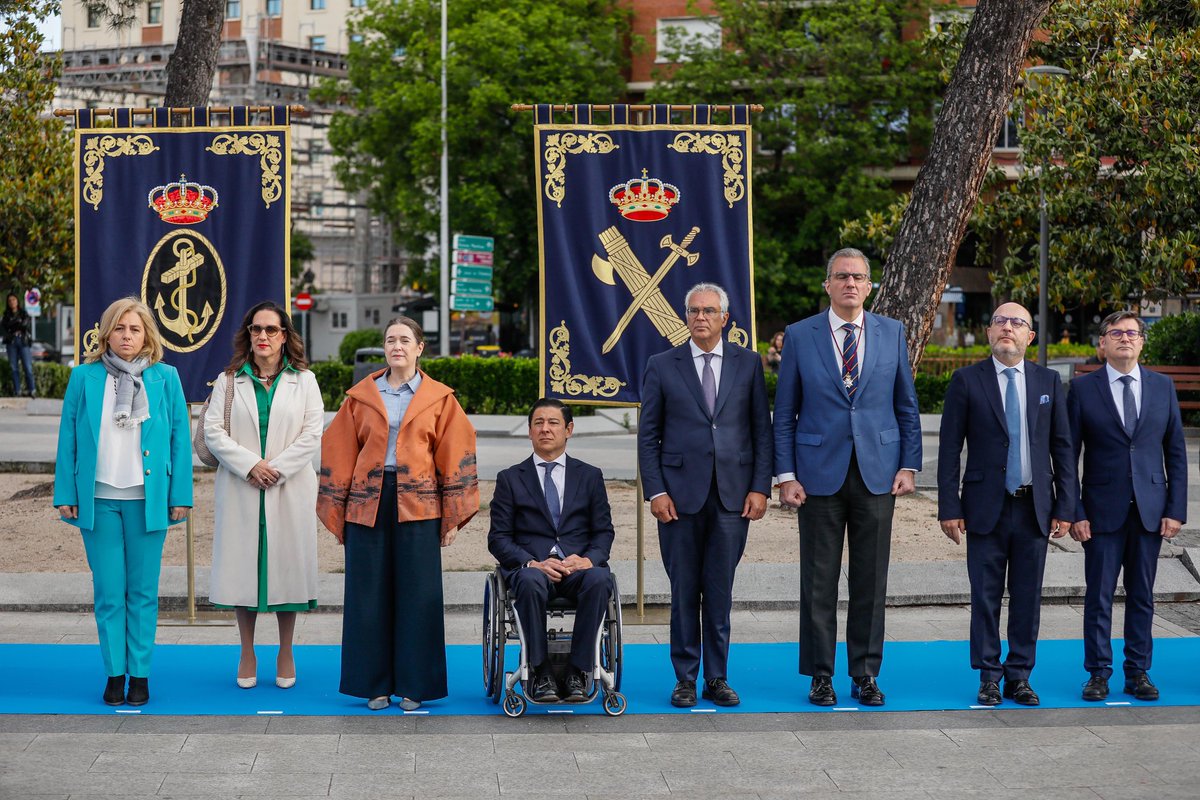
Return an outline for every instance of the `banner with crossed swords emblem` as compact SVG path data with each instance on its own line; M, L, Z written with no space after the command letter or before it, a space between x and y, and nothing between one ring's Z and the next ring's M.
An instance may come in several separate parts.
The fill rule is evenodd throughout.
M666 106L653 106L646 124L630 125L628 106L612 106L611 124L594 124L591 106L574 106L575 124L555 123L549 105L535 108L535 138L538 172L541 394L563 400L603 405L634 405L640 402L641 376L649 356L689 340L683 301L689 288L700 282L718 283L730 296L730 321L724 333L731 343L753 348L755 340L751 235L751 131L747 108L735 106L732 124L712 124L710 106L693 106L687 117L697 125L671 119Z
M204 108L192 109L182 120L159 109L114 109L110 127L97 127L93 110L75 111L76 361L95 344L101 315L111 301L135 295L150 307L164 342L164 361L178 368L188 402L199 402L209 397L209 383L230 361L233 335L246 309L261 301L272 300L287 308L290 301L290 131L287 107L258 110L237 107L219 116Z

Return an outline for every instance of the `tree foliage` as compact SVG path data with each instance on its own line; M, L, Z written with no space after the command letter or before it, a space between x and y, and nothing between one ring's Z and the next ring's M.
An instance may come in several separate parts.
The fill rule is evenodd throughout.
M13 0L0 5L0 285L13 288L41 287L51 301L66 296L73 270L72 191L72 145L62 122L49 114L62 62L57 57L39 52L44 40L37 28L37 19L59 12L60 4L49 0Z
M928 3L905 0L849 0L833 3L801 3L785 0L745 3L738 0L714 0L714 14L720 17L723 36L719 47L701 37L672 37L668 60L683 62L660 70L649 98L655 102L747 102L764 104L765 111L753 120L759 141L754 164L754 227L756 306L760 320L786 322L817 308L826 259L839 246L838 233L842 221L888 205L896 195L880 168L906 162L929 140L931 111L943 82L935 55L926 45Z
M995 199L978 207L975 227L986 236L1005 236L1008 254L995 278L998 289L1028 303L1037 301L1038 188L1045 187L1050 224L1050 304L1064 311L1086 303L1123 307L1143 297L1154 299L1200 291L1200 83L1195 76L1200 63L1200 3L1189 0L1057 0L1046 19L1046 39L1032 45L1035 60L1067 69L1069 77L1030 79L1016 99L1026 113L1021 134L1023 169L1014 184L994 178Z
M448 115L450 222L453 231L496 237L496 283L501 300L529 302L533 297L538 256L531 115L509 111L513 102L612 102L623 95L624 50L628 39L628 15L615 0L510 1L460 0L449 4ZM367 189L372 207L392 224L396 239L410 257L407 282L436 293L440 157L440 11L436 3L403 0L372 5L354 28L365 40L350 46L348 81L324 84L317 97L324 102L344 101L350 109L333 117L330 143L340 158L338 175L350 190Z

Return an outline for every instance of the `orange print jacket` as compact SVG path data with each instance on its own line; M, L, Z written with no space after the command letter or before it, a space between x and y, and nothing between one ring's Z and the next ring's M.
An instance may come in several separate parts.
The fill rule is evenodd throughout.
M476 431L455 398L452 389L422 373L422 381L405 414L396 443L398 518L400 522L440 519L443 545L477 513L480 505L476 463ZM372 527L376 521L383 476L388 434L387 412L375 383L382 370L354 384L323 437L317 513L324 526L342 543L346 521Z

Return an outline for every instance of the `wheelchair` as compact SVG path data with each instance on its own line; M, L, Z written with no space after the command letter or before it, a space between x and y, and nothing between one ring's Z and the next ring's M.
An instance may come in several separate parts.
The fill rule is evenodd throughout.
M496 568L485 580L483 603L482 638L483 679L485 693L495 703L502 703L503 712L510 717L518 717L525 713L528 703L539 705L557 705L561 703L539 703L526 695L531 687L532 671L527 661L520 621L513 607L513 599L500 568ZM620 599L616 576L612 574L607 611L596 639L594 665L587 679L587 704L601 698L604 714L618 716L626 711L628 701L620 691L622 672L622 625ZM562 624L570 617L573 623L575 604L564 598L555 598L547 604L547 656L556 679L561 681L569 659L572 630ZM521 644L518 662L514 671L505 672L505 650L508 643Z

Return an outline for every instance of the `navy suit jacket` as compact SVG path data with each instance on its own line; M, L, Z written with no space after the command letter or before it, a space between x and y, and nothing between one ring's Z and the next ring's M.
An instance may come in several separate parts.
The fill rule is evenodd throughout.
M840 368L834 353L827 311L788 326L777 386L774 411L775 475L794 473L808 495L827 496L835 494L845 482L852 450L856 455L860 473L872 494L888 494L900 468L919 470L923 464L919 413L903 327L898 321L869 313L864 314L865 357L853 401L842 384Z
M644 493L648 499L665 492L670 495L678 513L698 514L708 496L715 472L721 505L728 511L741 511L750 490L769 496L771 488L772 447L771 420L761 357L757 354L727 341L723 345L723 358L714 414L708 413L689 342L650 357L644 374L638 428L638 450Z
M1185 443L1178 400L1172 379L1141 367L1142 393L1140 414L1133 436L1126 434L1111 393L1106 367L1072 380L1068 406L1076 457L1083 451L1082 490L1076 520L1088 520L1094 531L1106 532L1120 529L1125 521L1131 500L1135 498L1145 530L1158 531L1163 517L1186 522L1187 469Z
M499 473L490 509L491 525L488 535L488 548L504 569L515 570L531 560L545 561L554 545L558 545L564 556L575 554L589 558L595 566L606 565L614 538L610 509L601 469L567 455L563 505L557 532L551 520L542 487L543 472L534 465L533 456Z
M1009 440L1003 403L992 357L956 371L951 378L943 407L938 456L938 516L941 520L964 519L969 533L989 533L996 527L1004 503L1007 458L1010 448L1020 444ZM1026 414L1031 466L1033 498L1041 535L1048 536L1051 519L1074 521L1077 488L1074 452L1071 441L1064 389L1057 373L1029 361L1025 362ZM960 460L964 440L967 445L967 463L959 493Z

